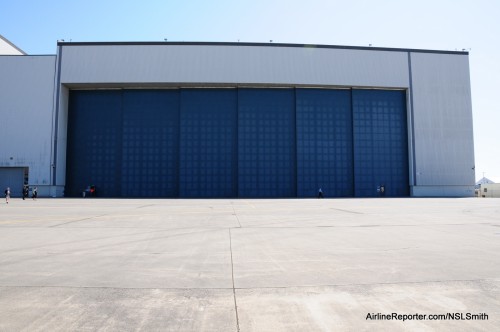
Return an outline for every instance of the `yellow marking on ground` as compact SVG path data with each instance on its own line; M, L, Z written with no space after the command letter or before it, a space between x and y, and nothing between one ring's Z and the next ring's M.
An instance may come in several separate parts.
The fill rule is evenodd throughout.
M109 217L113 219L122 218L132 218L150 216L156 216L163 217L168 216L171 214L167 211L163 213L135 214L127 214L119 215L115 214L109 215L81 216L75 217L74 215L70 216L62 217L54 217L48 216L43 218L29 219L4 220L0 220L0 225L20 223L30 222L55 221L72 221L76 222L81 221L87 221L93 219L100 219ZM187 211L185 212L175 212L176 215L188 215L207 214L213 211ZM231 214L234 212L231 210L225 210L221 211L216 211L217 214ZM20 217L29 218L29 215L15 215L15 217Z
M0 225L13 224L18 223L35 222L50 221L48 222L55 221L70 221L73 219L65 218L46 218L42 219L22 219L6 221L0 221Z
M243 202L248 205L252 207L254 209L256 209L256 207L252 204L245 200Z

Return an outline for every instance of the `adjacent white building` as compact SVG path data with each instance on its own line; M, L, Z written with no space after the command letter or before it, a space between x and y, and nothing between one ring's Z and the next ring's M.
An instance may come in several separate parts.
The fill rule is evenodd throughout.
M496 183L482 183L477 190L478 191L478 195L479 197L488 198L500 198L500 184Z
M0 36L0 55L24 55L27 54L7 39L1 35Z

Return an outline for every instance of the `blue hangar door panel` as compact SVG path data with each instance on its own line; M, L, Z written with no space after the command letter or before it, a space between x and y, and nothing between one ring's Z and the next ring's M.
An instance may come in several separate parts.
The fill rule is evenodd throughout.
M326 197L352 197L354 193L352 127L351 96L351 90L315 89L296 89L297 150L297 187L298 197L316 197L320 187Z
M121 197L176 197L178 193L178 183L179 105L179 90L123 90L123 120L122 161L121 178L122 188Z
M405 91L363 90L353 90L353 114L354 148L355 197L375 197L379 196L400 197L409 196L409 173L407 123ZM379 190L381 186L385 187L383 193Z
M68 134L66 196L80 196L82 191L89 185L96 185L98 197L176 197L178 193L178 174L179 90L95 90L93 91L70 91Z
M295 115L295 95L293 89L238 89L238 115L239 119L238 138L238 191L239 197L296 197L296 158Z
M68 122L68 138L66 184L65 195L69 197L80 196L87 186L96 185L98 196L109 197L115 197L120 196L121 188L120 179L118 175L121 171L122 101L121 91L102 90L98 91L70 91Z
M181 110L180 115L181 119L180 136L180 197L235 197L237 193L237 89L181 89Z

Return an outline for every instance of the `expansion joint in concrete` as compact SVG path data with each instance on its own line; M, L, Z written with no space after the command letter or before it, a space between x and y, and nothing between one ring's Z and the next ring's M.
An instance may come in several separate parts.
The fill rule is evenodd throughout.
M231 262L231 266L232 282L232 286L234 302L236 319L237 331L238 332L240 332L239 322L238 311L236 296L236 293L234 279L234 271L233 258L232 245L232 241L231 228L229 228L229 238L230 244Z

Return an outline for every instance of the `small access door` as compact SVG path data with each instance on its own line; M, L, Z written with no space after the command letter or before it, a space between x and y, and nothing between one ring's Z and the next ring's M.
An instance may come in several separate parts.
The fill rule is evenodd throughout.
M27 168L21 167L0 167L0 189L3 197L3 195L5 188L10 187L11 197L22 197L22 189L25 182L25 173L27 173Z

